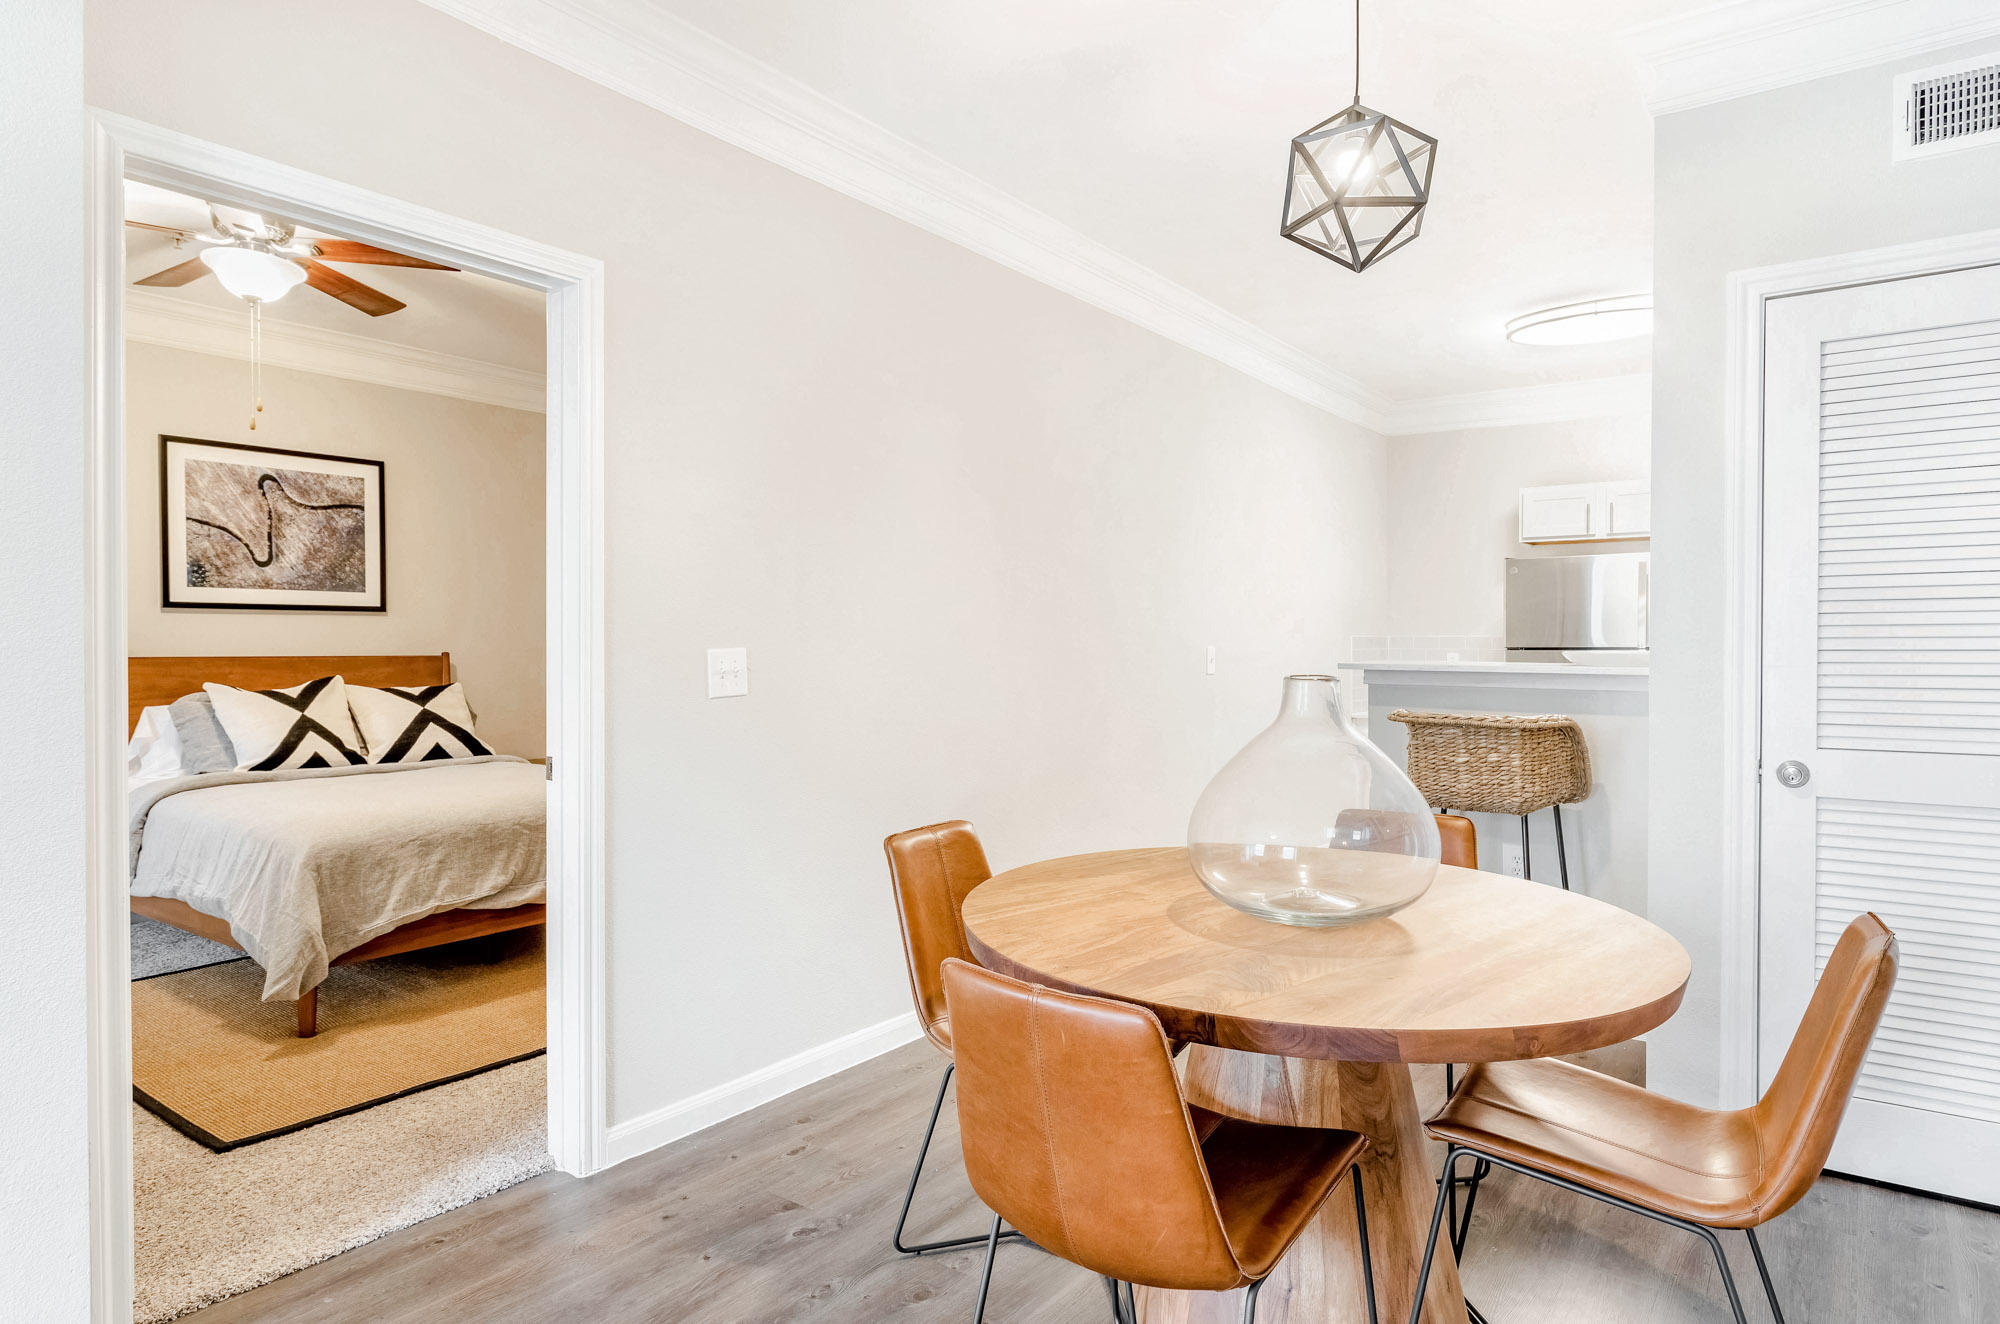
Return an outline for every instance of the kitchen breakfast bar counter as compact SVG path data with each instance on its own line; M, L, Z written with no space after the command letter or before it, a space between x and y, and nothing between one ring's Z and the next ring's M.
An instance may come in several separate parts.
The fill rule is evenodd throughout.
M1398 708L1465 713L1562 714L1575 718L1583 730L1592 761L1593 789L1587 801L1563 810L1571 881L1574 889L1643 916L1647 910L1647 673L1644 668L1525 663L1371 662L1343 666L1342 677L1360 675L1366 688L1366 734L1401 765L1405 765L1408 730L1387 715ZM1498 873L1518 872L1520 853L1519 821L1504 815L1475 814L1480 869ZM1552 815L1543 810L1531 819L1531 860L1534 878L1555 885L1557 860Z

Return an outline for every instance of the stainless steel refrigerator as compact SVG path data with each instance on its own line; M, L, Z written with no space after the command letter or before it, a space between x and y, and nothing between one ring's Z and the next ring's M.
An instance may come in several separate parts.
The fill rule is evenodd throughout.
M1623 553L1536 558L1509 558L1506 563L1506 644L1508 661L1635 666L1646 665L1648 639L1649 553Z

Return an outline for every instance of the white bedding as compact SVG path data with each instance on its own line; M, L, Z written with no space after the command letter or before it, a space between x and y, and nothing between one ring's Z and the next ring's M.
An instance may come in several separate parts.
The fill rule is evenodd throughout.
M232 937L265 969L264 999L294 999L326 978L329 960L407 922L451 908L504 908L543 900L546 874L545 770L509 755L410 764L381 764L309 770L222 773L137 782L132 790L133 894L177 899L229 924Z

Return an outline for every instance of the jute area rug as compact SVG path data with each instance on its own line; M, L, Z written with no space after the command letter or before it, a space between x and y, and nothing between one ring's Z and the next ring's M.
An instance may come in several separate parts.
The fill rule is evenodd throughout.
M546 1057L537 1057L227 1153L214 1153L134 1105L136 1324L160 1324L551 1170L546 1131Z
M264 972L248 959L208 965L133 982L132 991L135 1100L176 1129L219 1153L258 1142L538 1054L545 1048L544 964L539 942L495 949L484 939L334 969L320 988L319 1034L310 1040L297 1038L292 1004L260 1000Z
M215 1126L247 1131L315 1107L348 1106L333 1117L217 1153L138 1105L133 1107L137 1324L159 1324L548 1171L545 1059L539 1056L373 1101L405 1080L454 1067L432 1049L415 1067L383 1066L382 1045L411 1037L409 1019L392 1008L375 1008L385 1019L365 1031L361 1021L371 997L400 989L433 992L448 970L470 969L474 982L446 1003L489 1003L464 1020L480 1046L459 1062L518 1048L533 1021L532 1045L543 1044L539 934L507 935L377 962L376 979L341 992L347 1009L335 1020L336 984L322 992L320 1037L296 1041L289 1003L250 1013L283 1024L250 1030L241 1021L200 1032L199 1023L223 1018L226 1004L256 995L239 984L255 967L227 948L134 916L133 967L142 977L134 983L135 1051L145 1056L148 1033L164 1029L178 1045L152 1074L154 1085ZM201 1070L223 1041L246 1053L247 1079L298 1083L301 1045L330 1045L328 1079L307 1083L287 1107L260 1102ZM225 970L236 972L221 981L180 979ZM136 1014L142 1004L165 1009L145 1023ZM533 990L520 986L531 963ZM179 1080L209 1081L199 1090Z

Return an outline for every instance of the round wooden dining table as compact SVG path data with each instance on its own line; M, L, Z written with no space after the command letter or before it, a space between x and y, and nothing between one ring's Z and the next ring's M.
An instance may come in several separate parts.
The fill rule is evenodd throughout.
M962 904L966 936L979 961L991 969L1048 987L1135 1003L1153 1010L1171 1036L1192 1044L1183 1057L1183 1089L1190 1103L1251 1120L1352 1129L1372 1142L1357 1168L1368 1203L1367 1229L1382 1322L1408 1320L1436 1190L1408 1064L1486 1062L1560 1055L1620 1043L1662 1023L1678 1008L1690 970L1688 953L1657 925L1607 903L1530 881L1444 866L1425 896L1397 914L1348 927L1283 926L1235 910L1204 890L1181 847L1072 856L1009 870L976 887ZM1357 1227L1351 1202L1333 1199L1271 1275L1258 1301L1258 1324L1316 1324L1364 1318ZM1143 1324L1233 1323L1241 1318L1241 1295L1140 1290ZM1463 1324L1468 1315L1452 1256L1443 1254L1433 1268L1421 1318L1427 1324Z

